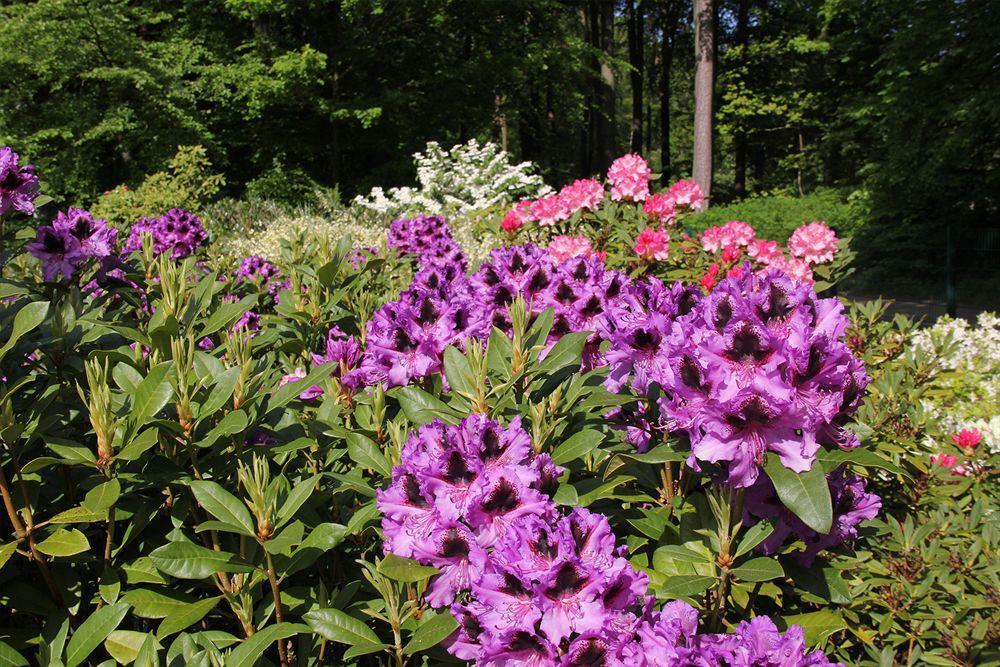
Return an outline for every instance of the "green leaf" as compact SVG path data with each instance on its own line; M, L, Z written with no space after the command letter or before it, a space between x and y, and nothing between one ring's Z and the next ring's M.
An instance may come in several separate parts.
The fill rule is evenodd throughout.
M400 557L390 553L378 564L378 571L393 580L406 583L421 581L440 572L437 568L423 565L412 559Z
M135 428L141 425L161 410L171 398L173 390L167 377L167 375L173 363L167 360L151 368L148 374L136 388L133 398L130 416Z
M450 612L444 611L426 620L417 628L409 642L404 648L404 654L409 655L428 649L438 644L449 636L458 628L458 624Z
M748 529L739 541L735 556L738 557L748 552L757 546L762 542L773 532L774 528L773 524L765 521L760 521Z
M81 523L92 523L107 520L108 516L107 510L98 511L96 512L82 506L79 506L59 513L50 519L49 523L55 525Z
M304 625L285 622L267 626L253 635L234 648L227 656L225 662L226 667L252 667L266 649L279 640L283 640L308 630Z
M216 482L201 480L196 480L188 484L199 504L208 512L218 520L233 527L233 532L238 532L250 536L256 535L253 520L246 505Z
M552 459L555 464L560 465L581 458L596 448L604 438L604 434L596 429L586 429L574 434L555 448L552 453Z
M204 448L212 446L218 439L240 433L246 430L248 423L248 417L245 411L239 409L228 413L202 438L195 445Z
M66 557L78 554L90 550L90 545L85 535L77 529L65 529L59 528L51 536L37 544L37 549L44 554L55 557Z
M83 507L95 513L99 513L105 511L115 504L121 494L121 486L118 478L113 478L89 490L86 495L82 503Z
M423 425L438 417L449 424L457 424L461 419L447 404L418 387L409 386L394 390L392 394L398 401L407 419L417 425Z
M282 407L298 397L298 395L310 387L320 382L330 375L338 366L332 362L328 362L317 366L302 379L281 386L276 389L268 401L268 410L273 410Z
M662 561L675 561L699 564L712 563L713 559L709 554L699 553L681 545L665 545L656 549L653 556L653 562L654 566L657 570L666 569L661 565Z
M336 547L343 539L347 532L346 527L340 524L330 523L325 523L315 527L292 554L287 563L282 569L286 576L311 566L322 554Z
M894 474L909 476L904 469L888 460L875 451L859 447L851 450L821 450L816 457L824 464L826 469L832 469L844 463L851 463L866 467L882 469Z
M750 560L732 570L732 574L738 579L747 582L761 582L784 577L784 571L778 561L773 558L765 557L758 557Z
M141 632L126 630L114 630L104 642L104 646L108 653L120 664L128 664L135 661L144 643L151 635ZM153 636L157 648L163 648Z
M4 357L25 334L39 326L44 321L49 309L49 302L38 301L29 303L20 308L14 317L11 333L5 343L0 348L0 360Z
M590 336L590 332L574 332L563 335L549 351L539 366L540 373L550 375L566 367L579 367L582 362L582 355L585 343Z
M319 475L310 477L299 482L293 487L286 497L284 502L278 512L275 528L279 528L294 517L295 514L316 490L315 485Z
M128 590L122 595L122 599L131 605L133 614L141 618L152 619L161 619L185 609L195 601L190 595L169 589L156 589L139 587Z
M171 542L151 552L150 558L157 569L176 578L185 579L204 579L217 572L252 572L252 567L240 561L235 554L208 549L188 542Z
M151 633L147 633L145 638L133 663L134 667L160 667L160 661L157 652L163 648L156 637Z
M25 667L30 663L7 643L0 641L0 667Z
M347 449L351 459L363 467L372 469L383 477L387 478L391 476L391 467L380 449L376 443L361 433L352 431L347 437Z
M689 597L699 595L714 585L717 580L715 576L695 575L675 575L667 578L663 586L659 588L659 593L665 597L672 599L683 597Z
M238 367L234 367L228 369L217 377L214 386L205 401L201 405L198 411L198 416L199 420L211 415L219 410L228 403L233 394L242 370Z
M774 485L779 498L785 506L811 528L819 533L828 534L832 525L832 506L828 483L822 465L813 464L810 470L802 473L795 473L782 464L777 454L768 452L764 468Z
M83 662L93 651L100 644L117 628L128 612L129 603L122 601L112 605L104 606L87 616L70 638L67 648L66 657L66 667L75 667Z
M164 617L156 632L156 636L161 639L187 628L201 620L216 607L221 598L213 597L190 603Z
M155 425L142 431L136 436L123 448L114 456L115 460L132 461L137 459L145 452L158 443L158 430Z
M644 453L623 453L622 456L644 463L655 464L671 462L684 461L689 457L687 453L675 450L671 443L660 445L649 451Z
M18 544L16 541L0 546L0 570L8 562L11 556L15 553Z
M303 619L313 631L328 640L353 646L358 644L381 645L381 641L374 631L369 628L366 623L353 617L338 609L329 608L310 611L304 615Z
M379 511L374 501L370 501L355 510L348 522L346 529L348 535L352 535L361 531L370 522L376 519L379 515Z
M512 344L506 334L496 327L493 327L489 338L487 352L487 364L489 370L504 377L509 377L511 372Z
M453 346L449 346L444 349L443 359L444 372L453 393L468 396L475 392L476 382L469 362L463 353Z
M837 631L845 629L847 625L842 615L838 612L826 610L819 611L796 615L782 617L786 627L797 625L803 628L807 646L815 646L821 643L830 635Z
M234 322L253 307L257 301L257 295L248 295L238 302L234 303L223 304L216 310L205 324L203 329L197 337L199 340L220 330L224 327Z

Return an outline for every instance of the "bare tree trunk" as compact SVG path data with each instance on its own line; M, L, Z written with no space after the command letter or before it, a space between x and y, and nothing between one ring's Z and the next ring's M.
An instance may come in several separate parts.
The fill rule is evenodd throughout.
M645 63L644 58L644 44L645 38L643 9L641 1L627 0L626 6L627 14L631 90L632 94L632 115L630 139L630 148L633 153L641 153L643 148L643 92Z
M614 52L614 20L615 0L599 0L599 26L600 48L604 55L600 63L600 112L598 116L598 151L596 168L602 172L606 170L617 155L615 124L615 75L610 63Z
M695 58L695 94L693 177L707 197L710 197L713 176L712 153L715 33L714 0L694 0Z
M661 107L660 111L661 139L661 183L666 184L669 180L671 173L671 91L670 80L672 69L674 34L676 23L673 11L673 0L666 0L662 16L662 39L661 43L662 57L660 84Z
M503 151L507 151L508 144L507 140L508 132L508 128L506 114L503 107L503 96L498 93L495 96L495 110L494 114L497 124L497 129L499 142Z
M734 139L734 193L741 198L745 196L747 192L746 182L747 168L747 131L743 121L738 121L736 128ZM736 44L740 49L740 63L744 70L748 59L749 33L749 12L751 0L739 0L736 33Z

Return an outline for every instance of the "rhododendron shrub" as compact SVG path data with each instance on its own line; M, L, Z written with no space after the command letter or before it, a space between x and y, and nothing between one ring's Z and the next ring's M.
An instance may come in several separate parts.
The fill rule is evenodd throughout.
M195 217L179 209L118 232L80 208L34 218L35 234L0 278L0 509L7 531L0 542L4 634L0 651L11 664L246 664L823 665L931 659L986 662L997 533L990 526L996 465L988 428L929 419L922 403L946 385L939 365L903 353L910 335L868 324L874 318L817 295L826 264L810 264L818 248L807 232L808 257L757 237L750 223L734 222L701 236L687 229L706 202L690 181L659 188L639 156L626 156L604 180L588 179L503 207L505 242L481 260L445 218L426 211L393 220L382 242L303 233L265 256L220 254ZM815 286L792 274L795 261L819 277Z

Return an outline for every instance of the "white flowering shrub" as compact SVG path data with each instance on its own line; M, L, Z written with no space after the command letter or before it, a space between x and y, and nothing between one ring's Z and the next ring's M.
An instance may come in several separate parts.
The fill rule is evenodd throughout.
M937 379L941 390L931 398L922 401L925 410L937 421L943 433L956 433L963 429L977 428L983 436L983 442L992 453L1000 451L1000 359L1000 317L993 313L985 312L979 315L975 323L963 319L941 318L933 326L916 331L911 338L908 353L912 355L919 353L937 355L937 363L942 372Z
M419 214L460 215L483 210L520 198L538 196L552 191L534 171L535 167L531 162L511 163L509 154L494 143L480 144L474 139L445 151L437 142L429 142L424 152L414 153L418 186L384 189L376 186L367 196L358 196L353 201L354 205L394 217Z

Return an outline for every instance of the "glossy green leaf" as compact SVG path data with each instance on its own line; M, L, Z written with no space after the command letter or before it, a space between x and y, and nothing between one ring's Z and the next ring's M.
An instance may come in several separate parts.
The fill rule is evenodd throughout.
M252 570L251 566L241 562L235 554L210 549L186 542L172 542L151 552L150 557L157 569L176 578L185 579L204 579L217 572L247 572Z
M234 531L253 537L256 533L253 520L245 503L230 493L215 481L197 480L188 484L199 504L210 514L220 521L233 527Z
M822 465L814 463L810 470L802 473L795 473L783 465L776 454L768 452L764 468L773 483L779 498L785 506L811 528L821 534L829 533L832 523L832 506L829 487Z
M416 630L410 640L404 648L404 654L409 655L432 648L451 635L458 627L458 623L448 610L435 615L421 624Z
M422 565L413 559L400 557L389 552L378 565L377 570L392 580L403 582L416 582L431 577L439 572L438 568Z
M381 645L381 641L374 631L370 629L366 623L338 609L328 608L311 611L303 615L303 619L313 631L328 640L349 645L362 644Z
M117 628L129 611L129 606L127 602L122 601L115 604L102 607L85 618L70 637L66 652L66 667L75 667L80 664Z

